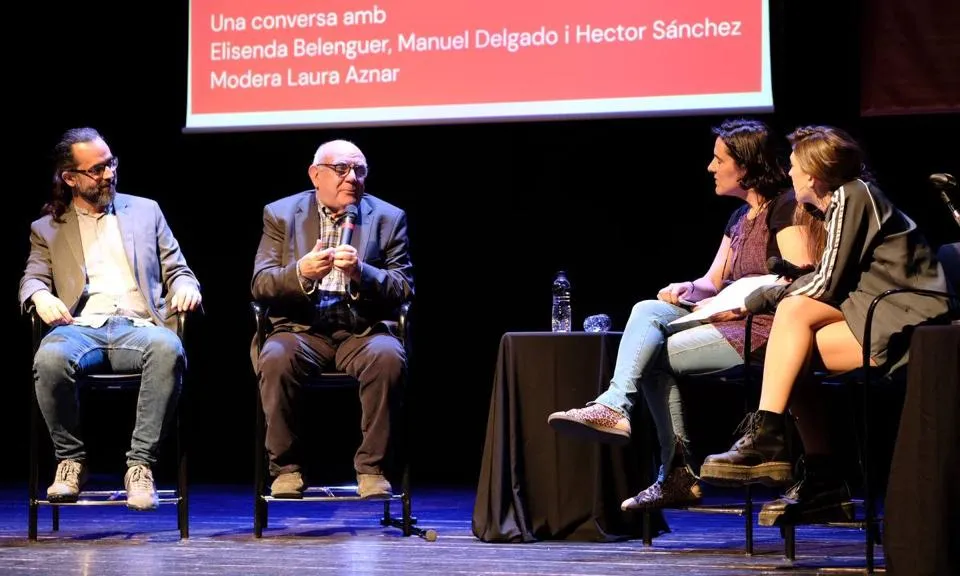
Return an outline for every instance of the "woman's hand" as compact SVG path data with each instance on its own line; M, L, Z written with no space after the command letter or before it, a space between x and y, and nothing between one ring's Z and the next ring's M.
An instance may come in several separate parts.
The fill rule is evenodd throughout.
M661 289L657 295L657 299L676 305L681 304L681 300L689 302L693 298L695 289L693 281L686 281L688 282L672 283Z
M708 322L723 322L737 320L745 318L748 313L745 307L741 307L737 309L719 312L708 317Z
M698 301L694 307L693 307L692 311L696 311L702 307L706 305L711 301L712 301L714 297L709 297Z

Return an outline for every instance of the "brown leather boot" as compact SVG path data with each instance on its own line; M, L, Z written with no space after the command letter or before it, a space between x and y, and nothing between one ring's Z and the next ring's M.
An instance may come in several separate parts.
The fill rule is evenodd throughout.
M294 472L281 473L275 478L271 486L271 494L274 498L295 499L299 499L303 497L303 493L306 489L306 485L300 471L292 471Z
M718 486L741 486L758 483L767 486L776 486L788 484L792 481L792 468L786 454L783 415L761 410L747 416L738 428L744 430L744 434L727 452L708 456L702 464L700 477L703 482Z

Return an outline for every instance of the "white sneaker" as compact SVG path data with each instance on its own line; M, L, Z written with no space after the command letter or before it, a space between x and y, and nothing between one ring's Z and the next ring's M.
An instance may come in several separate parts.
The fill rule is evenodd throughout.
M67 459L59 462L55 475L54 482L47 488L47 500L52 503L72 503L77 501L82 484L85 482L87 475L86 465L80 461Z
M159 504L158 496L151 470L148 465L138 464L129 467L123 479L127 497L127 507L134 510L143 511L156 509Z

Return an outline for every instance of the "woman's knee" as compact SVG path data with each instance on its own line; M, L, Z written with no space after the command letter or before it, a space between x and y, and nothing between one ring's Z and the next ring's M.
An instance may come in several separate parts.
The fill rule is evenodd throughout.
M806 296L792 296L782 300L777 306L776 319L781 322L787 322L793 325L817 328L827 323L831 323L843 318L842 313L830 305Z
M632 308L630 316L628 320L628 324L634 324L638 323L647 324L651 324L666 321L679 315L676 308L672 305L663 301L654 299L637 302Z
M734 346L729 343L724 335L712 325L701 325L672 335L667 341L665 360L666 368L676 376L704 374L723 371L742 365L743 358Z

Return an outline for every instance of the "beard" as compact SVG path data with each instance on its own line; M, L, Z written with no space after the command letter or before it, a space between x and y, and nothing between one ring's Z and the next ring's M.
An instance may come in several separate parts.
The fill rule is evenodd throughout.
M113 202L115 195L115 182L112 181L108 183L103 183L96 187L87 188L79 192L80 196L99 210L103 210Z

